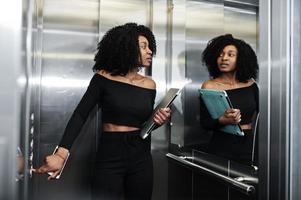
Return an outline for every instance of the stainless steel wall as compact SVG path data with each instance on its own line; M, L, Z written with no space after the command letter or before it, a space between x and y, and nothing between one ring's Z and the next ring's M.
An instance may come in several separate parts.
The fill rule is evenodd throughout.
M163 97L169 87L170 79L168 75L171 67L170 61L171 53L171 48L170 43L171 39L170 35L171 13L171 6L168 1L164 0L156 0L154 1L150 1L149 8L149 24L153 31L155 35L157 43L157 54L153 60L152 68L150 74L156 82L157 92L156 103ZM168 187L168 182L167 163L164 155L168 152L168 139L169 135L168 126L163 126L153 132L152 137L152 142L151 146L153 159L154 173L154 183L153 194L152 199L156 199L160 200L167 199Z
M13 0L8 2L4 1L0 1L0 72L0 122L1 126L0 137L0 175L1 179L0 184L0 199L13 199L17 197L17 186L16 177L17 164L16 162L17 148L19 144L21 108L21 100L25 90L26 82L25 77L26 75L24 70L22 70L22 56L24 52L22 48L22 11L24 4L19 0Z
M301 83L300 75L301 73L301 58L300 54L301 44L301 11L301 2L297 0L291 1L290 10L291 14L290 15L291 41L291 57L290 84L290 98L289 102L290 108L290 116L291 118L289 128L291 131L290 142L291 144L289 149L290 153L288 160L290 161L289 175L289 199L294 200L301 199L301 193L300 189L301 177L300 172L301 164L301 160L300 156L301 152L301 138L300 134L301 130L301 105L300 107L301 97L300 91Z
M261 93L260 107L261 113L260 130L263 134L260 137L259 150L261 153L259 160L262 169L260 172L260 185L259 189L260 199L274 199L296 200L301 198L300 187L300 138L300 52L300 2L296 0L286 1L268 1L260 1L260 49L259 53L261 70L260 77Z
M31 112L34 117L33 166L41 166L44 156L51 152L59 141L68 120L84 91L93 73L91 69L95 50L97 46L97 42L109 28L128 22L135 22L150 26L158 37L158 53L154 61L152 70L140 73L152 75L157 83L157 101L166 93L166 65L167 17L167 1L143 1L133 0L123 1L119 0L63 1L43 0L45 1L34 1L33 36L32 34L34 60L32 65L33 71L32 78L35 83L32 88L32 102ZM91 115L71 150L71 156L66 166L63 177L59 181L51 182L46 181L46 176L40 176L34 175L30 181L29 197L35 199L54 199L90 199L90 171L92 171L92 163L97 141L97 134L100 128L97 123L101 117L96 108ZM161 163L155 166L155 181L168 176L161 167L165 165L161 161L167 151L168 143L164 126L154 134L152 145L154 163ZM167 194L166 182L158 181L154 189L154 198L157 199L164 195L162 187ZM153 18L158 22L153 24ZM90 134L82 134L87 132Z
M82 131L90 134L81 134L72 150L72 156L60 181L46 183L46 176L31 176L29 172L30 166L41 166L43 157L51 152L61 137L66 123L84 91L93 73L91 69L97 42L106 30L110 27L130 21L146 24L152 28L158 41L158 54L154 60L152 71L140 72L151 75L157 83L158 94L156 102L160 100L168 88L180 86L190 80L181 97L177 99L173 107L172 126L166 126L159 129L153 134L152 150L155 164L155 176L154 199L167 199L167 170L165 154L167 152L169 139L180 151L183 147L200 142L199 136L195 137L199 129L198 122L197 109L192 109L198 104L194 92L208 76L207 72L200 62L200 55L207 41L213 37L228 32L251 43L254 49L259 48L258 54L260 59L260 108L261 112L260 125L260 185L259 189L260 199L300 199L299 185L300 181L300 117L300 71L300 2L296 0L285 1L277 0L260 1L260 33L257 24L257 10L258 0L239 1L205 0L147 0L143 1L133 0L121 1L113 0L12 0L0 3L1 77L0 118L1 122L0 143L0 159L8 162L1 162L0 169L0 199L39 199L90 199L89 173L85 169L91 168L91 161L96 145L96 135L99 129L97 125L100 115L96 108ZM15 173L16 164L15 157L19 146L25 158L25 167L19 175ZM22 178L17 183L14 178ZM203 137L204 143L209 138Z
M32 108L31 112L34 117L33 164L35 168L42 165L44 157L53 151L54 148L58 143L62 135L67 122L86 88L93 73L91 68L93 64L94 53L99 36L99 1L95 0L80 0L66 1L45 0L41 1L34 1L34 11L33 25L34 33L32 37L34 45L33 52L34 58L32 79L35 81L32 89ZM95 109L93 113L84 126L82 132L71 150L71 157L67 164L62 179L58 181L50 182L46 180L47 175L33 175L31 182L30 199L88 199L90 196L90 175L89 173L92 169L92 158L95 151L98 115ZM81 134L85 132L89 134Z
M176 1L174 5L175 10L174 15L173 28L173 46L172 73L173 79L172 83L179 86L179 83L191 82L186 85L182 94L182 99L178 98L175 103L176 109L172 116L171 139L171 143L177 146L180 152L182 147L197 146L206 150L211 135L201 128L199 120L199 102L197 90L201 87L202 82L210 78L206 68L201 61L201 55L209 40L219 35L230 33L235 37L243 39L251 45L255 51L257 51L258 35L258 2L254 1L250 1L246 2L242 1L202 0L187 0L181 4ZM184 12L185 21L182 23L183 18L179 10ZM179 21L178 15L182 17ZM180 51L176 47L181 47Z
M31 42L32 60L28 62L32 69L29 79L32 84L30 90L30 102L28 114L31 121L27 123L30 135L24 138L25 155L29 158L34 158L26 163L28 168L41 165L44 157L52 151L61 138L66 123L84 91L92 75L93 58L97 42L110 27L131 21L148 25L155 33L158 45L158 53L154 60L152 69L140 73L151 75L157 83L157 103L169 88L183 86L188 80L192 81L185 89L182 97L177 99L173 109L174 111L171 128L167 125L155 131L152 137L152 151L154 162L155 181L153 199L167 199L167 167L165 155L168 151L168 144L170 132L172 133L171 140L180 147L200 142L196 138L199 128L196 108L198 103L195 91L199 88L202 81L208 78L207 70L200 64L200 55L208 40L217 35L234 30L237 36L249 40L252 44L256 42L256 19L254 13L250 12L244 13L237 2L211 1L159 0L153 1L147 0L143 1L133 0L124 1L118 0L91 0L87 1L81 0L72 1L32 0L33 7L28 27L32 29L31 36ZM91 162L96 146L96 135L100 128L97 124L100 117L96 107L82 131L90 134L81 134L71 151L71 155L61 180L50 183L46 181L46 176L29 176L24 182L24 196L35 199L46 198L50 199L54 198L61 199L71 198L76 199L90 199L89 173L85 169L91 169ZM232 25L233 19L238 23L249 21L245 28L239 29Z
M225 167L228 174L238 170L229 166L239 166L237 163L205 153L208 149L211 133L202 129L200 125L199 116L199 98L198 91L204 81L210 79L206 66L202 65L201 55L209 40L215 37L226 33L230 33L235 37L243 39L252 46L255 51L257 51L258 41L258 1L234 1L212 0L188 0L186 1L174 1L173 26L172 38L173 42L172 77L172 84L180 85L186 82L191 81L185 87L180 98L176 99L171 121L172 122L169 155L170 161L169 176L177 176L185 183L173 183L174 177L170 178L169 198L174 199L177 195L184 199L203 199L226 199L231 200L236 191L233 191L231 184L227 183L222 186L219 185L221 180L218 181L214 175L206 176L206 170L200 169L213 169L208 167L210 162L219 169ZM221 197L209 196L211 190L214 194L215 190L225 194ZM187 164L187 160L192 162L192 165ZM178 166L175 166L174 161L178 162ZM192 166L197 170L191 170ZM242 167L240 172L245 171ZM251 197L245 196L246 200ZM226 174L230 178L233 176Z

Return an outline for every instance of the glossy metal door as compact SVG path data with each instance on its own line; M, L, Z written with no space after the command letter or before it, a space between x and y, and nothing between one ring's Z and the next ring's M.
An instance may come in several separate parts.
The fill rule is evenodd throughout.
M0 184L0 199L17 199L17 183L16 178L18 178L16 173L17 167L16 159L19 142L21 107L21 101L24 91L26 82L25 78L26 74L24 70L22 70L22 49L22 32L22 15L23 3L19 0L13 0L8 2L4 1L1 1L0 6L0 55L0 122L1 126L0 137L0 175L1 179Z

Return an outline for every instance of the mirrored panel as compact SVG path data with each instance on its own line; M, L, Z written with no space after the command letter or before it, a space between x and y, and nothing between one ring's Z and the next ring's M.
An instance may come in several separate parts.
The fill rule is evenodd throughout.
M204 112L204 104L200 98L200 94L198 90L203 87L203 83L213 78L206 65L202 61L202 55L209 41L218 36L231 33L233 37L245 41L256 54L257 49L258 33L258 2L222 1L186 1L186 16L184 40L185 40L185 48L181 51L175 51L172 56L177 58L177 62L173 64L173 81L178 80L190 80L191 82L185 86L181 96L174 104L174 111L172 117L170 152L180 155L189 155L194 151L203 152L211 154L225 160L249 166L257 166L257 139L255 131L258 104L255 102L258 97L258 89L257 84L252 82L247 83L240 83L235 86L223 86L222 83L215 87L208 88L206 89L227 90L233 105L235 107L242 97L235 89L246 87L252 89L254 99L252 99L255 107L251 108L251 113L241 113L243 120L241 124L245 135L241 137L225 133L219 134L214 133L217 128L208 128L208 121L202 120ZM174 39L180 33L174 27L173 31ZM247 115L249 119L245 122L243 117ZM246 100L251 100L247 96ZM250 106L250 102L245 104ZM184 62L179 61L184 60Z

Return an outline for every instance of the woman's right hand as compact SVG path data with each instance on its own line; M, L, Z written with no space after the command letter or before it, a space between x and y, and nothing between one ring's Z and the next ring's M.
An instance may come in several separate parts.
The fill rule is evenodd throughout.
M239 123L241 120L241 114L239 109L235 109L231 108L229 109L227 109L224 113L219 119L219 123L223 125L232 124L239 124Z
M43 165L37 169L33 169L31 170L35 173L39 173L39 174L51 172L53 174L48 177L48 180L53 179L59 174L62 169L64 165L64 163L67 158L68 154L68 150L64 149L61 149L61 146L56 153L45 157Z

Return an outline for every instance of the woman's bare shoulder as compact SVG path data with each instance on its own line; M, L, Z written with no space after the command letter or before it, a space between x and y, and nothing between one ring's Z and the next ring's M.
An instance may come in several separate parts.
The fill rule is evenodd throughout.
M204 82L203 81L201 88L204 89L214 89L215 87L215 82L212 80L208 80Z
M107 78L109 78L111 76L110 73L104 70L100 70L96 72L98 74Z
M246 81L248 82L244 83L244 87L246 87L250 86L255 83L257 82L252 78L248 80Z
M248 82L251 86L253 83L256 83L256 80L252 78L248 80Z
M150 77L146 76L141 76L141 78L143 81L143 86L150 89L156 89L156 84L154 80Z

